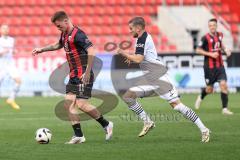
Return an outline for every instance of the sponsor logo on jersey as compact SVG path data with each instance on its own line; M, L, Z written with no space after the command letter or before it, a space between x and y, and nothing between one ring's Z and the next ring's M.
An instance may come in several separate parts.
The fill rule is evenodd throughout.
M136 44L136 47L139 47L144 48L144 44Z

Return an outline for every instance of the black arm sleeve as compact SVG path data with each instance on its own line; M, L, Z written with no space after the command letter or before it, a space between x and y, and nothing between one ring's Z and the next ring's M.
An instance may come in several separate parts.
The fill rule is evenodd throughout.
M203 36L198 44L198 47L206 51L208 50L208 42L206 36Z

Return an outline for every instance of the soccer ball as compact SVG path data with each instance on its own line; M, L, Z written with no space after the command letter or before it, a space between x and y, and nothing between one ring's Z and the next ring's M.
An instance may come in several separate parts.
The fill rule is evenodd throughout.
M50 142L52 135L51 131L49 129L45 128L41 128L37 130L35 136L35 140L40 144L48 144Z

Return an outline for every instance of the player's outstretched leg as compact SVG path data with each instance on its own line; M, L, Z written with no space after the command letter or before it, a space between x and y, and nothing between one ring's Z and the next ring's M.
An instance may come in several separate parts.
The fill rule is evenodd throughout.
M16 109L17 110L21 109L20 108L20 107L15 101L16 96L19 91L21 83L21 79L19 78L14 78L15 84L15 85L12 92L9 97L6 101L6 103L7 103L12 106L12 108Z
M65 108L68 114L69 121L71 121L72 127L74 132L74 136L67 142L64 144L77 144L84 143L86 140L83 134L80 123L80 119L78 113L78 109L75 105L75 100L76 96L71 94L67 94L65 98L64 108Z
M111 139L113 134L113 122L106 120L96 108L96 107L90 104L87 99L76 99L76 104L80 110L86 113L94 119L102 126L106 133L105 141L106 139L107 141Z
M190 108L186 106L182 103L180 102L182 101L178 100L169 104L171 104L171 105L174 109L175 110L179 112L184 115L185 118L188 119L194 123L200 130L202 134L202 142L209 142L210 138L210 131L202 122L195 112Z
M145 136L149 131L155 127L155 125L154 123L147 114L142 107L141 104L139 104L136 100L137 96L136 93L135 93L131 91L127 91L123 96L123 99L128 106L130 110L131 110L136 114L137 114L140 119L144 122L144 125L142 130L139 134L138 136L141 137Z
M208 94L212 93L213 91L213 87L211 86L207 86L206 88L202 88L200 96L199 94L195 102L195 108L197 111L200 107L202 101L207 95Z
M225 80L221 81L220 82L221 94L222 108L223 108L222 110L222 114L227 115L233 115L233 111L232 113L228 108L228 88L227 84Z

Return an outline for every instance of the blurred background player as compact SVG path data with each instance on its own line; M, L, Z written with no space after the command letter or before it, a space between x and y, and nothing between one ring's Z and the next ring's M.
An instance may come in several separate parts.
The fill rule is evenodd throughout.
M91 96L92 89L94 80L94 75L92 69L95 52L92 42L88 38L84 32L77 27L73 25L68 16L64 11L58 11L53 15L51 20L54 24L62 33L59 41L52 45L46 46L41 48L37 48L32 51L33 55L36 55L43 52L56 50L64 48L69 66L70 70L69 74L70 78L68 83L66 87L65 106L64 106L69 112L69 118L71 121L74 132L74 135L70 141L65 144L77 144L85 142L85 138L81 129L80 122L80 118L78 114L73 114L74 111L77 112L76 106L81 110L89 115L98 122L102 126L106 133L106 140L110 140L112 136L113 130L113 123L106 120L96 108L95 106L91 105L88 100Z
M144 123L143 130L139 133L139 137L142 137L148 133L148 131L155 127L154 123L147 114L142 107L140 103L138 103L136 99L139 98L151 96L152 94L156 93L162 98L168 101L172 108L177 111L184 115L187 119L193 122L200 130L202 134L202 142L209 142L210 136L210 132L208 128L204 125L200 119L192 109L183 104L180 100L179 96L175 87L174 87L169 79L168 75L166 73L159 79L163 81L162 85L154 86L150 83L158 84L159 78L155 79L158 75L154 75L150 77L144 77L148 80L149 84L141 85L137 85L128 89L126 93L123 95L123 99L128 106L130 110L136 113L139 117ZM135 51L130 51L119 49L117 54L120 54L129 60L139 64L141 70L145 72L145 71L150 72L155 72L151 66L156 65L158 70L165 68L165 67L161 61L157 60L157 54L156 49L154 43L150 34L145 31L145 22L144 18L140 17L135 17L129 21L129 26L130 32L134 38L137 38Z
M14 54L14 38L10 37L9 34L9 26L5 24L3 24L0 29L1 33L0 42L0 62L1 66L0 73L0 84L3 80L3 79L8 77L9 76L14 80L15 84L11 93L10 94L9 98L5 101L12 106L12 108L19 110L20 108L20 107L15 101L16 96L19 91L19 90L21 83L21 79L19 73L14 65L13 52Z
M227 77L224 66L222 56L222 51L226 52L227 57L231 56L231 51L224 46L223 41L223 33L219 32L217 32L217 19L210 19L208 23L209 31L209 33L208 33L202 37L200 42L196 51L199 54L204 55L204 71L206 86L207 84L206 88L203 88L195 103L195 108L198 110L202 101L206 96L208 94L213 93L213 87L216 82L219 82L219 84L221 91L222 110L222 114L227 115L232 115L233 113L227 108L228 106L228 94Z

